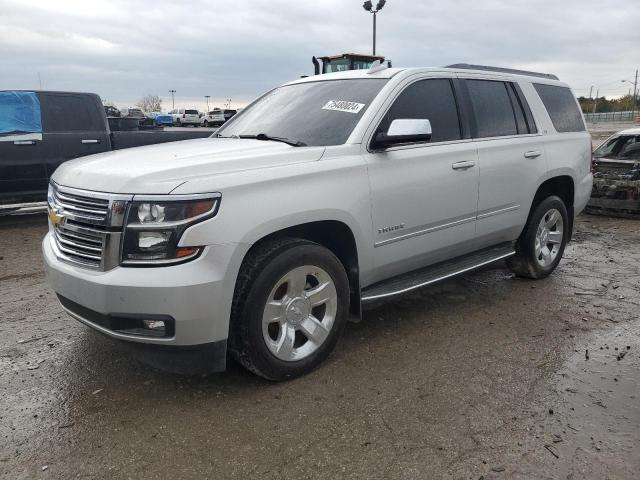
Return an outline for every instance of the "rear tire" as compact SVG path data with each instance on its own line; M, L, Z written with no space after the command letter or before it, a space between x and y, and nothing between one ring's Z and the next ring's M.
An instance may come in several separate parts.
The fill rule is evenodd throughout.
M561 259L568 240L570 229L569 217L564 202L558 196L549 196L540 202L534 209L523 232L516 244L516 254L507 260L508 266L517 276L534 279L545 278L554 271Z
M253 373L272 381L288 380L310 372L326 359L336 345L348 318L350 293L348 280L344 267L333 253L320 245L301 239L285 238L268 242L249 254L243 263L237 282L232 308L229 350L236 360Z

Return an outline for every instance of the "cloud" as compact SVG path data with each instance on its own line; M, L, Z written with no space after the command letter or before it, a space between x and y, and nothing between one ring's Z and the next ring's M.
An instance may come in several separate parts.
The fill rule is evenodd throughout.
M1 88L38 88L38 73L46 89L93 91L121 106L131 104L147 93L159 94L170 103L168 89L177 89L176 104L204 107L204 95L212 95L211 106L230 98L240 106L271 87L312 71L311 56L352 51L368 52L371 48L371 15L362 10L360 1L330 0L311 2L295 0L245 0L240 2L193 0L188 2L115 0L111 1L45 0L0 0L3 19L0 24ZM620 95L629 88L619 81L630 78L638 66L630 63L638 58L640 2L627 2L622 9L617 1L540 0L428 2L389 0L378 18L378 51L393 60L395 66L438 66L462 61L554 72L574 87L577 94L587 94L591 85L601 86L601 94Z

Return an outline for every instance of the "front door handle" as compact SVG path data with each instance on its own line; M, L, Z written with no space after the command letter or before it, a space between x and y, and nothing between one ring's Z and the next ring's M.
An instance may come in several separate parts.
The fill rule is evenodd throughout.
M524 157L530 159L536 158L540 156L542 152L533 150L532 151L528 151L524 153Z
M97 144L101 142L97 139L82 139L81 142L83 144Z
M35 145L37 141L33 140L15 140L13 143L18 146Z
M460 161L452 164L452 169L458 170L462 169L462 170L470 168L476 165L474 161Z

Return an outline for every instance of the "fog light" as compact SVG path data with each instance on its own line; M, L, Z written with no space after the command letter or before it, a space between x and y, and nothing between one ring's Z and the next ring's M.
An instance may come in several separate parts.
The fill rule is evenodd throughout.
M164 331L165 329L165 322L160 320L151 320L145 319L144 321L143 319L143 324L144 328L155 331Z

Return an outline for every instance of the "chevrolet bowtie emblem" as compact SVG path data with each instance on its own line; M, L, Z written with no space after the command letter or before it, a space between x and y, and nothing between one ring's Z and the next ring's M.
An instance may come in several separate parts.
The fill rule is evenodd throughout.
M62 214L60 214L56 208L51 208L48 215L50 220L53 225L57 225L61 223L64 217Z

